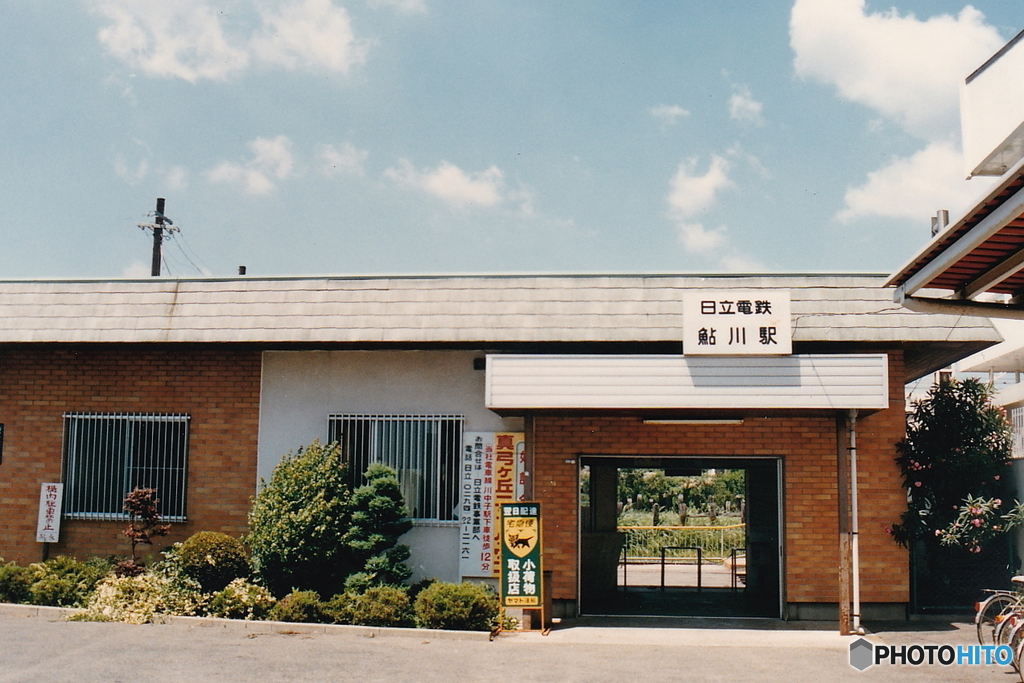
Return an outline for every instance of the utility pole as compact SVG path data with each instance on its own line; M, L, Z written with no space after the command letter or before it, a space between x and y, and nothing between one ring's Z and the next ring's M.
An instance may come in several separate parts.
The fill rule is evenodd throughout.
M169 233L176 231L171 220L164 215L165 198L157 198L156 209L153 215L155 216L155 223L149 224L137 224L140 229L153 231L153 248L152 257L151 276L156 277L161 276L162 246L165 227Z
M162 247L163 237L163 228L165 220L164 214L165 202L165 198L157 198L156 202L156 225L153 230L153 247L151 277L159 277L161 274Z

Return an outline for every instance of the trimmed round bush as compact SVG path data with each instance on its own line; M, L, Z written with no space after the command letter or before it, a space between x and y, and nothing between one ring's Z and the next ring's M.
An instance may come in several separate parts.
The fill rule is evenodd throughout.
M415 601L415 614L417 625L424 628L481 631L490 631L497 618L500 610L498 598L494 591L481 584L468 582L458 584L442 582L435 582L420 592Z
M268 620L301 623L322 623L330 620L325 614L324 605L315 591L302 591L294 590L276 603L268 614Z
M250 571L249 562L243 545L239 540L223 533L207 531L201 531L189 537L176 548L177 558L183 573L199 582L204 592L222 591L231 581L240 578L248 578Z
M352 597L347 607L350 623L358 625L384 627L414 627L415 621L412 604L407 593L404 589L393 586L372 586L363 593Z

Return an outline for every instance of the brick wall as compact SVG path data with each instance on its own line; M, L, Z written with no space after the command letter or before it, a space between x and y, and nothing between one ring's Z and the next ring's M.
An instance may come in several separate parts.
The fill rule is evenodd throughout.
M578 456L583 455L693 456L716 457L769 456L781 458L783 470L784 580L787 602L838 602L837 422L834 410L768 417L748 417L739 425L645 425L640 417L538 416L534 419L534 498L543 504L545 568L553 571L553 599L576 600L578 500L577 491ZM907 602L909 589L907 552L894 543L883 528L897 519L906 502L894 460L896 443L904 434L903 370L901 353L890 353L890 409L859 417L857 431L860 526L861 598L863 602Z
M170 536L156 540L157 548L179 541L200 530L220 531L237 536L245 532L249 499L255 492L261 354L258 350L226 345L21 345L0 347L0 422L6 425L3 462L0 466L0 557L21 563L40 560L41 544L34 542L40 482L61 480L63 417L64 412L104 412L185 413L191 416L188 462L187 522L173 524ZM51 546L51 554L96 555L127 554L131 548L120 532L124 522L63 520L60 543Z

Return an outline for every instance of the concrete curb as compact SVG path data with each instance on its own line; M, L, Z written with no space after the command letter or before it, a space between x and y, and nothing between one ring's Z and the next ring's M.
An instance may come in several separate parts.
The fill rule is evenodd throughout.
M391 637L416 638L438 640L467 640L486 641L492 639L489 632L404 628L357 626L353 625L317 624L201 617L157 615L153 623L157 624L181 626L188 628L218 628L248 633L317 634L355 636L368 638ZM85 611L83 609L0 603L0 615L24 617L40 617L52 620L62 620Z

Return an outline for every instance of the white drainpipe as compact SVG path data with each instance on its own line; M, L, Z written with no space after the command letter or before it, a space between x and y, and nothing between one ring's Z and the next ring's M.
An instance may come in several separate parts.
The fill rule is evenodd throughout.
M858 413L857 409L850 409L848 415L848 420L851 491L851 539L853 607L851 616L853 620L852 628L854 632L863 635L864 631L860 623L860 582L859 578L858 503L856 433L856 422Z

